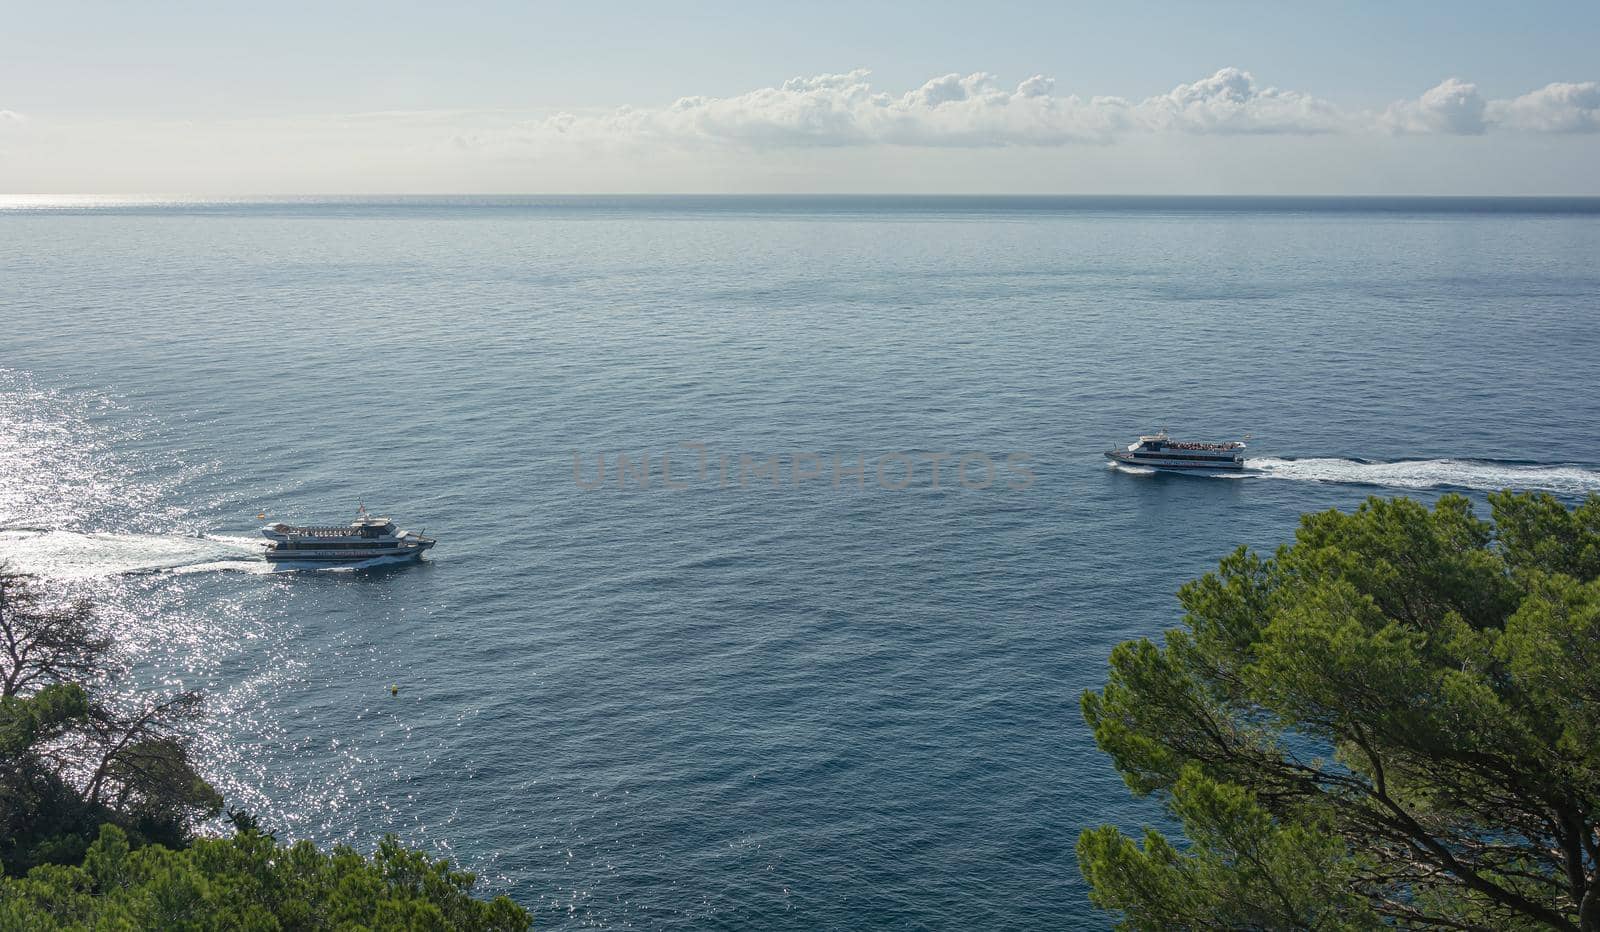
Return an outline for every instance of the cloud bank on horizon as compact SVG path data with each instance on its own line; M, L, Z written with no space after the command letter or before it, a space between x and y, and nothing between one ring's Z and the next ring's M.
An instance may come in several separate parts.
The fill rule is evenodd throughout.
M1142 100L1057 93L1054 79L1037 74L1010 88L988 72L944 74L900 95L873 89L868 69L803 77L729 97L687 96L663 107L621 107L608 112L560 113L538 119L517 121L508 133L459 133L453 138L461 147L539 141L681 143L718 143L752 147L840 147L878 145L937 148L1050 147L1081 143L1103 144L1139 134L1242 135L1362 134L1475 136L1493 132L1572 134L1600 133L1600 82L1553 83L1508 100L1485 99L1475 84L1451 77L1412 99L1397 101L1381 111L1352 110L1305 92L1261 85L1251 72L1227 66L1209 76ZM420 119L445 128L432 112L396 110L385 113L346 115L336 119L403 123ZM28 114L0 108L0 128L28 123Z
M1510 100L1486 100L1475 85L1452 77L1413 99L1396 102L1381 112L1349 110L1305 92L1262 86L1250 72L1229 66L1199 80L1142 100L1057 94L1054 80L1038 74L1010 88L988 73L946 74L900 95L872 89L867 70L793 78L779 85L724 98L690 96L662 108L623 108L607 113L561 113L525 127L537 132L577 139L732 143L750 146L839 146L884 145L931 147L1057 146L1078 143L1105 143L1139 133L1216 134L1309 134L1377 132L1397 134L1478 135L1493 131L1544 133L1600 133L1600 82L1553 83Z
M1600 82L1553 83L1501 100L1453 77L1411 98L1360 109L1300 90L1269 86L1245 70L1230 67L1150 97L1072 95L1043 75L1008 84L987 73L941 75L903 93L875 89L866 70L802 77L728 97L693 96L656 106L585 110L460 108L151 118L33 112L0 98L0 195L179 192L189 194L421 193L920 192L1104 193L1600 194L1593 167L1600 142Z

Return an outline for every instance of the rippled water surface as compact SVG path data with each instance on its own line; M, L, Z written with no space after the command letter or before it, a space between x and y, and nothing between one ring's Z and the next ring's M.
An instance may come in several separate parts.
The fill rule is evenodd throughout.
M384 830L451 856L533 907L539 927L1097 928L1071 853L1084 825L1158 821L1153 805L1131 799L1081 723L1078 694L1102 682L1110 647L1178 623L1173 591L1237 544L1278 545L1304 510L1355 506L1365 495L1528 487L1572 497L1600 489L1594 442L1600 221L1593 204L932 200L509 199L242 203L30 203L0 210L0 558L97 596L148 684L200 686L211 696L204 766L228 797L286 835L365 845ZM345 521L359 500L441 540L421 566L270 573L253 548L258 519ZM1160 425L1199 439L1251 434L1249 475L1217 478L1107 469L1101 451ZM617 453L651 458L651 487L617 479ZM989 488L962 488L956 464L997 463ZM662 487L661 452L671 452L675 488ZM946 454L937 490L928 455Z

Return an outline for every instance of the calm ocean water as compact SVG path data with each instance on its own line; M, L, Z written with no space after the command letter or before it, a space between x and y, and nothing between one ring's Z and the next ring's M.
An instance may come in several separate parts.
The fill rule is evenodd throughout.
M1594 429L1600 410L1600 203L1589 201L674 198L227 201L223 203L13 200L0 204L0 558L98 596L150 685L203 687L211 697L204 766L235 807L251 808L282 835L365 845L385 830L454 858L534 908L538 927L1105 928L1086 901L1071 850L1084 825L1160 822L1153 803L1131 799L1079 718L1079 692L1100 685L1112 645L1177 624L1174 590L1241 542L1268 549L1288 539L1301 511L1352 507L1367 495L1527 487L1575 497L1600 488ZM261 510L280 520L344 521L359 500L441 540L424 565L353 572L267 572L247 549ZM1253 434L1249 478L1142 474L1107 469L1101 451L1161 425L1199 439ZM1030 456L1031 486L964 489L951 475L959 456ZM897 453L950 454L937 490L925 456L903 490L878 485L875 464ZM652 457L654 484L617 488L616 453ZM783 465L781 480L736 481L739 455ZM831 481L833 456L868 464L864 487ZM794 452L816 453L824 475L794 482ZM661 488L661 451L687 488Z

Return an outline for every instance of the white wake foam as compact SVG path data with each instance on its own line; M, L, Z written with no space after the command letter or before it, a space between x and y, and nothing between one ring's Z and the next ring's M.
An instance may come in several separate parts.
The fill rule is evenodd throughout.
M89 578L148 572L175 571L189 572L222 569L265 571L269 565L259 557L260 547L251 538L139 534L81 533L62 530L0 529L0 561L15 571L57 578Z
M405 565L417 561L415 556L406 555L402 556L381 556L348 563L331 564L324 561L281 561L269 564L272 572L304 572L345 573L389 566Z
M294 572L347 572L406 563L415 558L408 556L384 556L356 562L332 565L317 561L268 563L263 557L261 544L256 538L227 535L184 536L178 535L93 533L27 528L0 529L0 564L12 571L60 579L86 579L130 574L167 572L181 574L227 571L255 573Z
M1338 458L1285 459L1265 457L1247 459L1245 466L1263 478L1382 486L1407 489L1455 488L1482 491L1492 491L1508 488L1521 491L1540 491L1566 495L1580 495L1600 491L1600 471L1579 466L1510 464L1468 460L1436 459L1372 463Z

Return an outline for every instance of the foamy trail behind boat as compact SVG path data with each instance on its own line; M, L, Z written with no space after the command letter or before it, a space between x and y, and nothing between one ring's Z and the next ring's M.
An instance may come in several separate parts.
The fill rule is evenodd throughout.
M63 530L12 528L0 530L0 561L15 571L57 578L90 578L165 571L186 572L230 569L264 573L270 567L260 558L261 546L250 538L223 536L188 536L171 534L85 533Z
M1493 491L1507 488L1522 491L1539 491L1562 495L1585 495L1592 492L1600 493L1600 470L1576 465L1506 463L1485 460L1431 459L1376 462L1335 458L1303 458L1250 457L1245 466L1261 478L1367 485L1413 490L1434 489L1461 489L1477 491Z

